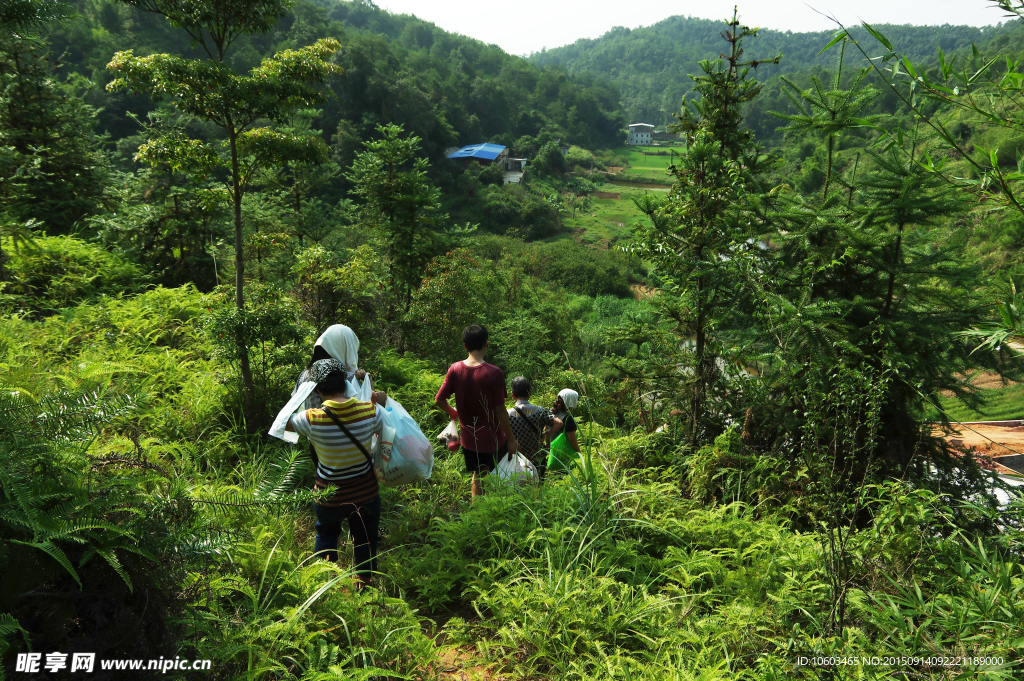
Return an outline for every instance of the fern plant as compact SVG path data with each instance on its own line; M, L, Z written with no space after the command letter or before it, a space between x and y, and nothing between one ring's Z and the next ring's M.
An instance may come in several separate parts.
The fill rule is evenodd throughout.
M153 546L140 531L145 511L140 492L157 477L144 467L116 471L89 459L86 454L100 426L118 422L134 410L135 400L130 396L100 390L55 392L35 401L20 391L0 388L0 537L0 567L4 572L2 600L9 607L1 637L9 640L12 633L20 632L28 646L39 623L37 611L23 595L38 589L60 592L59 584L69 577L77 591L96 586L84 580L83 571L96 575L95 562L99 560L119 576L130 595L135 586L124 558L131 555L153 560ZM119 464L113 459L102 463ZM48 638L44 627L43 642Z

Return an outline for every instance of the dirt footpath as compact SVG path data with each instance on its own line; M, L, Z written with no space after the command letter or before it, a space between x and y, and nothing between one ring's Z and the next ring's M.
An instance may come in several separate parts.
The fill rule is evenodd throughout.
M999 423L981 423L953 424L954 432L943 434L942 428L936 427L933 431L935 435L943 437L953 445L958 445L973 450L983 467L996 470L1002 474L1021 475L1016 471L1008 468L999 462L1000 457L1009 457L1024 453L1024 425L1019 425L1020 422L1003 422Z

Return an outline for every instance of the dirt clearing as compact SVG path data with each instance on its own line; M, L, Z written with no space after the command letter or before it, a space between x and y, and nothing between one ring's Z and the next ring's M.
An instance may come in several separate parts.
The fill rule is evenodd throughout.
M1019 471L1009 468L1000 461L1001 457L1015 457L1019 453L1024 453L1024 423L1011 421L1007 422L953 424L954 432L944 433L940 427L935 427L932 432L937 436L945 438L950 444L972 450L983 468L994 470L1002 475L1021 475Z

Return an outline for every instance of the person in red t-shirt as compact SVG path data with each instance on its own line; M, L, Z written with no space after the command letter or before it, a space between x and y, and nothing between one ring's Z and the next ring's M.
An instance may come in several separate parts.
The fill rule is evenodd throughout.
M467 359L452 364L435 399L436 405L447 413L452 420L460 422L460 435L467 471L473 474L471 489L473 498L482 493L478 476L482 477L495 468L496 458L517 452L518 444L511 428L505 405L507 395L503 371L484 360L488 344L488 331L483 325L473 324L463 330L463 344L468 353ZM456 405L453 409L447 401L454 394Z

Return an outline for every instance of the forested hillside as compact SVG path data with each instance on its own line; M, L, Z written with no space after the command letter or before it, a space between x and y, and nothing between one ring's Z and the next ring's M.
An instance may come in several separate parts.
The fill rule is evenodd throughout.
M0 4L0 678L494 681L1018 680L1024 667L1024 486L1018 454L992 439L965 445L957 418L1019 418L1024 366L1024 185L1019 18L973 52L939 56L938 43L958 49L977 35L954 28L931 40L918 29L889 27L816 38L756 33L736 18L716 24L686 21L700 40L663 40L674 83L689 83L669 106L682 138L669 149L623 148L617 74L583 75L533 63L366 2L262 0L3 0ZM445 159L445 147L488 140L530 157L521 183L507 183L499 165ZM799 44L808 68L768 77L742 62ZM411 454L431 460L430 475L396 486L392 474ZM498 452L472 449L483 418ZM863 72L859 48L881 57ZM1002 0L1003 10L1024 18L1016 0Z
M681 16L674 16L649 26L632 29L618 27L595 39L583 39L569 45L533 54L529 60L541 66L560 66L570 75L581 76L585 74L605 78L622 91L622 108L630 122L646 122L661 126L674 122L671 114L677 111L682 97L692 89L689 74L695 73L696 65L701 59L715 59L721 54L720 21ZM916 26L882 25L876 27L914 60L934 59L939 48L947 54L970 48L972 42L982 46L995 41L1001 47L1021 43L1021 29L1015 22L985 28L962 26ZM778 65L764 64L757 67L759 81L771 83L778 74L813 73L835 67L835 53L820 51L835 31L796 33L767 29L759 31L758 41L744 55L746 59L771 60L781 55ZM770 137L773 129L759 117L753 124L762 139ZM852 35L859 39L871 39L866 30L855 26ZM850 65L861 66L860 59Z
M335 96L324 103L322 116L316 121L341 161L347 164L358 145L380 122L395 122L421 138L428 157L437 160L446 147L490 141L512 146L521 138L545 134L593 148L618 141L621 124L617 92L591 76L569 77L557 70L538 68L491 45L451 33L408 15L393 15L363 1L305 0L295 4L274 28L264 35L240 36L226 62L237 71L246 71L277 50L302 47L331 35L343 44L336 61L343 70L329 84ZM62 55L61 73L74 72L90 79L96 85L86 101L102 109L99 129L115 140L137 134L138 128L124 113L143 114L154 107L145 92L104 93L103 87L112 77L105 67L115 51L131 48L138 55L163 52L195 56L199 53L186 33L175 30L160 16L139 11L114 0L74 0L71 4L81 17L51 37L54 55Z

